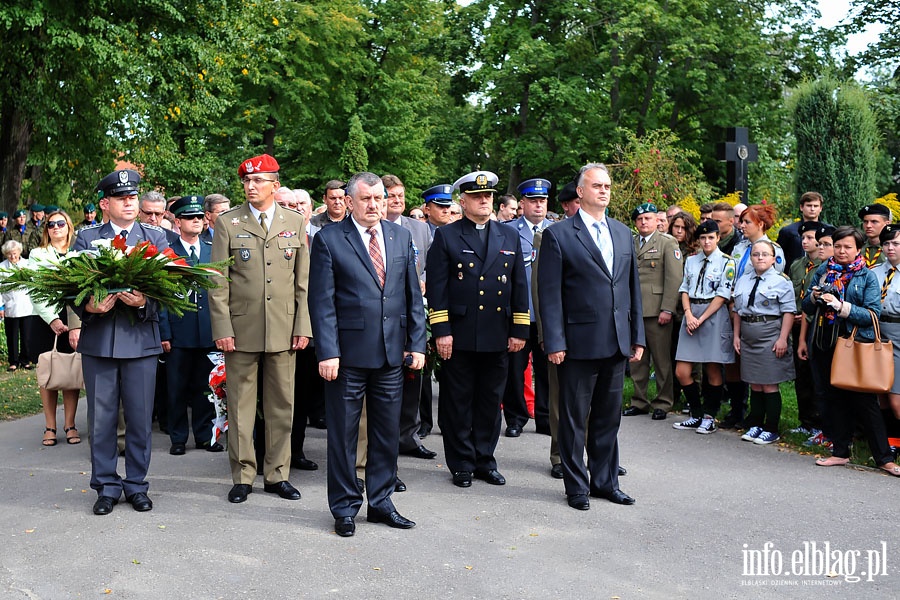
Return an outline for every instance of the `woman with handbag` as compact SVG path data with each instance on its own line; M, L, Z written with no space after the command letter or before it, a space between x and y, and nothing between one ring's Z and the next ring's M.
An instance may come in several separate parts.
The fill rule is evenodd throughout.
M881 310L881 290L876 276L868 269L860 251L866 238L853 226L837 227L832 236L834 256L817 269L802 303L803 312L814 315L811 346L808 350L813 372L820 376L825 394L825 414L826 436L833 441L832 456L815 460L817 466L831 466L846 465L850 459L850 447L856 421L860 420L867 435L870 450L877 466L892 475L900 477L900 467L893 462L877 400L874 394L836 388L831 382L832 365L839 336L847 336L854 327L858 328L856 339L865 342L874 342L873 314L877 316ZM866 374L854 373L862 380ZM807 348L801 346L802 353L807 354ZM798 343L806 346L805 339ZM845 366L839 363L836 370Z
M5 325L7 341L7 354L9 365L7 371L14 372L19 368L31 369L36 355L29 346L35 319L34 314L34 308L28 294L27 290L18 289L3 292L0 302L0 318L5 318ZM23 246L18 240L7 240L0 249L5 259L0 264L0 269L11 269L28 268L32 265L28 259L22 258Z
M45 217L40 246L31 250L30 259L35 265L56 263L66 256L74 238L74 229L71 219L64 211L58 209L48 213ZM51 351L55 345L57 352L70 353L74 352L69 343L67 335L61 335L68 331L65 308L57 314L52 308L35 302L35 310L41 318L34 327L33 337L36 354ZM41 387L40 392L45 420L45 428L42 442L44 446L56 446L58 390L51 390ZM65 422L64 431L68 445L82 442L79 433L75 426L75 419L80 388L62 390Z
M900 278L896 275L900 267L900 224L886 224L880 235L881 246L886 260L872 269L878 279L881 291L882 310L879 319L883 337L893 343L893 362L895 374L894 383L888 393L880 395L879 400L888 438L900 437L900 377L895 376L900 369Z

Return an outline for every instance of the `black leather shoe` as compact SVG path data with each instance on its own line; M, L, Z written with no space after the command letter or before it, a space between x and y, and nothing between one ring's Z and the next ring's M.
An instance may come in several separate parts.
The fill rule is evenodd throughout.
M152 502L146 493L142 492L134 493L131 497L125 499L131 504L134 510L140 512L146 512L152 510Z
M172 455L180 456L186 454L186 445L183 443L175 443L171 445L169 452Z
M304 457L292 459L291 463L291 467L301 470L309 471L313 471L318 470L319 467L318 464Z
M407 487L405 483L398 477L395 480L394 487L394 491L397 492L403 492L407 491Z
M400 454L417 458L424 459L432 459L436 457L437 453L433 451L429 450L422 445L419 445L417 448L410 450L400 452Z
M511 437L515 438L520 436L522 432L521 426L515 425L506 428L505 433L506 437Z
M348 517L335 518L335 532L342 537L352 537L355 533L355 522L354 517Z
M118 500L109 496L99 496L93 506L93 513L96 515L105 515L110 514L113 510L114 505L118 503Z
M417 436L421 439L425 439L430 433L432 429L421 429L417 432Z
M575 509L584 511L589 510L590 506L589 498L585 495L581 494L567 496L567 502L569 506Z
M287 481L283 481L271 484L269 483L264 483L264 492L276 494L282 498L288 500L297 500L301 499L301 493Z
M252 486L248 484L234 484L228 494L228 500L232 503L242 503L246 501L249 494L252 493Z
M619 467L618 465L618 476L623 476L627 475L627 471L626 468L620 465Z
M356 481L357 487L361 495L365 492L365 481L357 476Z
M552 478L559 479L563 479L564 475L562 469L561 464L556 464L551 467L550 473Z
M654 409L651 418L653 420L665 420L667 416L666 410L658 409Z
M404 529L410 529L415 527L415 523L412 521L405 518L396 511L385 514L381 514L369 512L367 515L367 521L374 523L383 523L393 528Z
M317 419L313 419L310 423L314 428L319 429L326 429L327 427L325 418L321 418Z
M506 481L500 472L495 469L490 470L476 470L474 473L474 477L493 485L505 485Z
M453 484L459 487L466 488L470 487L472 483L472 473L467 471L453 472Z
M217 442L212 443L206 442L208 443L198 444L196 449L202 449L208 452L217 453L222 452L226 449L222 445Z
M536 433L544 435L551 435L551 430L549 424L536 424Z
M638 408L634 406L630 406L630 407L624 410L622 414L624 416L631 416L646 415L649 411Z
M635 504L635 499L629 496L620 490L616 489L609 492L602 492L595 490L591 492L591 496L608 500L611 502L622 505L631 505Z

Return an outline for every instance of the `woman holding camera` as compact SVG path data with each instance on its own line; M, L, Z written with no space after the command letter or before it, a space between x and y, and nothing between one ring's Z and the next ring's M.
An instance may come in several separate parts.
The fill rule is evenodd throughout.
M812 362L812 370L822 376L822 385L825 392L825 414L826 436L833 441L832 456L816 460L817 466L835 466L848 464L850 457L850 448L856 420L860 420L866 433L873 458L879 467L894 476L900 476L900 467L893 462L877 400L874 394L837 389L829 381L837 337L848 335L854 326L858 327L857 340L872 342L874 337L870 311L877 316L881 313L881 288L875 275L868 269L860 251L865 241L864 237L854 226L837 227L832 236L834 256L817 269L802 303L805 314L814 314L811 346L807 349L805 340L800 340L798 347L801 357L807 354Z

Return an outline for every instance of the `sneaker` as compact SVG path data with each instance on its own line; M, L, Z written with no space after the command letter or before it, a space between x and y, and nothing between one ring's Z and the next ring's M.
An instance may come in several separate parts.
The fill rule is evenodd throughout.
M754 426L741 436L741 439L745 441L752 442L758 438L763 431L761 427Z
M684 421L673 424L673 428L681 430L696 429L701 425L701 419L694 417L692 417Z
M808 436L806 437L813 435L813 431L803 426L799 426L799 427L789 430L789 433L794 434L802 434Z
M779 440L780 436L775 432L763 431L754 441L755 444L761 445L770 444Z
M696 428L696 433L701 434L709 434L714 433L717 429L716 423L714 418L710 417L704 417L701 423L697 429Z
M827 441L822 431L820 430L813 430L813 434L809 437L807 441L802 444L805 446L809 446L824 445Z

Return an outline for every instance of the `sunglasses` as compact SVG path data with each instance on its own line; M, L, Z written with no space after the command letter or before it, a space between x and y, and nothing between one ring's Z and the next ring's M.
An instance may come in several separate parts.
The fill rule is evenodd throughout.
M176 217L179 219L186 220L202 220L204 217L204 215L185 215L183 216Z
M54 221L48 221L46 225L48 229L63 228L67 226L67 222L64 220L58 220Z

